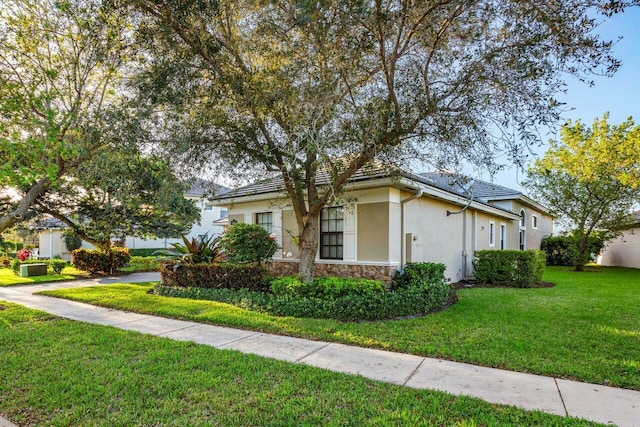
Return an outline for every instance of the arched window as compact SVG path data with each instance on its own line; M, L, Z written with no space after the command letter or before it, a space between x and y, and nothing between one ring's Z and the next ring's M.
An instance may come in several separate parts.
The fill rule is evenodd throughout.
M519 236L519 246L520 250L525 250L526 248L526 215L524 209L521 209L520 214Z

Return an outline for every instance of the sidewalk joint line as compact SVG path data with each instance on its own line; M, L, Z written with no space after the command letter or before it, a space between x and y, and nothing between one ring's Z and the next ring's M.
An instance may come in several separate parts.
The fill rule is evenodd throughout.
M553 378L555 384L559 394L566 416L569 416L569 414L563 397L558 384L557 379L558 378Z
M156 336L161 337L163 337L163 335L175 332L180 331L198 326L197 322L196 324L186 326L161 333L156 335ZM175 319L170 319L173 320Z
M293 363L299 363L304 359L310 356L311 355L316 353L332 344L333 343L326 342L325 345L322 346L293 361Z
M416 368L412 371L408 377L404 382L402 385L402 386L406 386L406 385L410 380L417 372L423 364L426 361L427 357L423 357L421 361Z
M214 347L219 349L223 349L223 347L231 344L254 337L263 334L259 332L256 333L227 342L219 346L214 346ZM211 326L215 326L213 325L208 325ZM233 328L228 328L231 329Z

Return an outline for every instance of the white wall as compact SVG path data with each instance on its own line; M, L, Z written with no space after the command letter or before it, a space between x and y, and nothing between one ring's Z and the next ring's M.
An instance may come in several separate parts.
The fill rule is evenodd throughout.
M599 264L607 266L619 266L623 267L636 268L640 269L640 227L626 231L622 236L615 239L606 245L599 259Z

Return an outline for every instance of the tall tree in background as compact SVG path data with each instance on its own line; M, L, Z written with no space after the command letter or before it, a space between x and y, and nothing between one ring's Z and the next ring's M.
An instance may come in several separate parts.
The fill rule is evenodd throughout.
M312 1L302 0L268 1L170 1L120 0L139 12L140 40L148 46L148 65L140 87L145 96L162 108L164 124L171 131L170 146L187 164L202 164L217 171L246 178L250 172L279 175L296 216L301 257L300 275L308 281L313 275L320 209L336 201L349 177L376 158L398 163L407 158L421 159L439 168L465 161L495 169L495 157L506 152L512 162L519 162L532 144L540 143L535 127L553 125L558 119L558 104L553 98L563 87L563 76L571 74L587 81L592 73L613 74L619 63L610 55L611 45L593 33L602 16L618 12L629 3L600 0L548 2L531 1L394 0ZM328 185L317 185L320 175L328 176Z
M86 240L106 249L110 243L109 230L132 230L131 222L137 220L137 234L162 233L184 231L197 216L194 207L175 192L184 188L159 159L141 155L139 142L146 139L144 109L132 99L123 82L132 70L132 60L136 51L128 37L127 17L95 0L60 1L48 0L4 0L0 12L0 191L4 196L0 205L0 232L32 216L45 213L64 220ZM163 195L153 195L162 190Z
M605 240L616 237L631 220L630 214L633 206L640 201L640 126L636 126L631 118L618 125L609 125L607 113L600 119L596 119L591 128L584 126L580 121L568 123L561 128L560 141L551 141L549 150L528 169L528 177L524 185L530 189L533 196L548 206L552 214L573 231L577 239L578 253L576 260L576 270L581 271L589 259L588 238L596 231L603 231Z

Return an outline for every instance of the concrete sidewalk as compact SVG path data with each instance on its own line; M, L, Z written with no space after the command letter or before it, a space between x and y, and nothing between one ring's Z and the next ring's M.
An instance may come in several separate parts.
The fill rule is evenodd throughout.
M43 290L100 285L110 283L152 281L159 280L157 273L141 273L123 277L0 288L0 299L48 312L61 317L164 337L208 345L221 349L230 349L295 363L305 364L343 373L360 375L375 380L420 389L435 389L458 395L468 395L493 403L517 406L529 410L539 410L553 414L578 417L602 423L612 423L621 426L640 426L640 392L496 369L412 355L254 332L109 309L71 301L36 295L32 293Z

